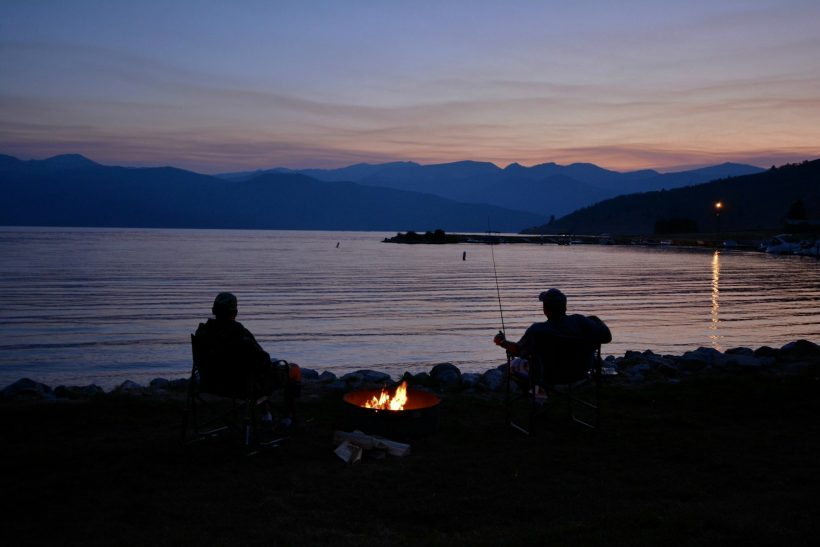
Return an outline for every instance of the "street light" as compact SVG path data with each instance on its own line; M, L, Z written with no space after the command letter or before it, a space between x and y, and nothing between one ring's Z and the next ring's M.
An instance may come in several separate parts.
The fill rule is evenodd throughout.
M720 231L720 213L723 207L723 205L722 201L717 201L714 205L715 212L716 218L716 230L719 237Z

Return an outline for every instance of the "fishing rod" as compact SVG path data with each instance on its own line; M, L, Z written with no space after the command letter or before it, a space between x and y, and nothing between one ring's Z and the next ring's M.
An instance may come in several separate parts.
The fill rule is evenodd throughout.
M501 301L500 290L497 272L495 259L494 258L493 241L490 228L490 223L488 217L488 235L490 235L490 243L491 253L494 275L495 282L497 293L497 297L501 321L501 329L500 333L505 335L505 328L502 304Z
M499 333L506 339L504 320L496 264L494 257L493 242L490 227L489 216L488 219L488 234L490 237L490 242L491 254L498 302L502 329ZM506 373L506 392L505 396L506 402L506 419L509 424L514 425L511 418L510 398L511 396L511 353L505 348L507 362Z

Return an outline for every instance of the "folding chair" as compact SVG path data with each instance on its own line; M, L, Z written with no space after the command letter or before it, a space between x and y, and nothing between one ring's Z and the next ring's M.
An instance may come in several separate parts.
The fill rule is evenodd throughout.
M193 360L181 433L182 442L194 442L227 434L239 435L246 447L274 447L284 439L271 439L263 442L260 437L260 426L257 407L268 400L270 393L260 388L260 383L250 363L243 362L241 353L232 353L231 348L218 348L207 345L195 335L191 334Z
M511 367L507 367L505 404L508 425L527 435L533 434L536 419L552 405L551 399L564 399L567 404L566 410L570 419L574 422L591 429L597 429L600 424L600 394L602 382L601 344L593 345L579 338L541 333L536 340L535 349L529 359L529 371L525 378L515 378ZM523 393L516 395L512 393L513 381L522 388ZM524 419L514 417L518 408Z

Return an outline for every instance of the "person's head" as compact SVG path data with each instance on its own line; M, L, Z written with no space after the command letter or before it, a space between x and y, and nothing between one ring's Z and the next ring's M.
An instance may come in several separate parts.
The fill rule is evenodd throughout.
M236 317L238 308L237 305L237 299L232 293L226 292L221 292L216 297L212 309L214 316L218 319L233 319Z
M553 317L563 317L566 313L567 297L558 289L552 288L539 294L539 299L543 304L544 313L548 318Z

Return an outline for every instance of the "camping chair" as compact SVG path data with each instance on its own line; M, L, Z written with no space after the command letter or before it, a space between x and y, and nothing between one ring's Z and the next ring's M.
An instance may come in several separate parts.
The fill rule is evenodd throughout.
M574 422L594 430L600 426L600 394L602 379L601 344L593 345L579 338L543 333L536 338L535 349L529 359L529 372L525 378L515 378L510 366L507 367L506 390L505 400L508 425L529 436L533 433L535 421L552 403L549 399L566 399L569 418ZM523 406L524 419L516 420L513 414ZM517 383L524 393L512 394L512 382Z
M242 359L242 355L227 348L219 348L208 345L195 334L191 334L192 355L193 359L181 434L183 442L194 442L218 436L224 433L232 433L241 437L246 447L276 446L282 439L272 439L264 442L260 440L260 426L257 407L269 400L270 391L260 388L261 384L251 364Z

